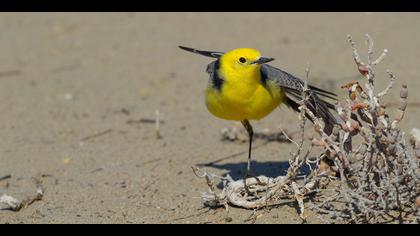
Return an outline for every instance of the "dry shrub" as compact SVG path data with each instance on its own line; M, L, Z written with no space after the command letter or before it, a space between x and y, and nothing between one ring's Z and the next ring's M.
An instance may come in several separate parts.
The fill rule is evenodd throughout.
M246 193L242 180L235 181L228 176L220 177L194 167L194 173L198 176L206 179L210 192L203 193L202 197L205 205L212 207L224 206L228 209L229 205L252 209L275 207L282 199L293 198L297 201L300 217L305 221L307 217L305 208L309 208L326 222L347 223L419 223L420 179L419 167L420 163L420 130L412 129L410 143L406 142L405 133L398 127L404 116L407 105L408 89L404 84L400 89L399 104L396 114L390 115L383 98L392 91L396 76L388 70L389 83L385 90L379 92L375 91L376 74L374 68L386 57L387 49L376 59L373 59L373 40L366 34L366 42L368 46L367 63L361 60L351 35L347 37L350 43L357 68L363 78L359 81L351 82L341 87L348 91L348 98L341 101L336 106L339 122L330 136L323 131L323 121L314 116L306 106L308 89L304 88L304 99L300 102L301 136L299 142L291 140L298 148L291 156L289 161L290 165L286 175L273 178L262 176L246 180L251 193ZM318 136L310 141L309 148L304 151L304 139L306 119L304 113L306 113L314 120L313 127ZM311 171L302 177L300 170L307 165ZM215 179L224 184L220 191L215 186ZM313 153L313 150L323 150L319 153ZM306 80L308 79L309 68L307 69Z

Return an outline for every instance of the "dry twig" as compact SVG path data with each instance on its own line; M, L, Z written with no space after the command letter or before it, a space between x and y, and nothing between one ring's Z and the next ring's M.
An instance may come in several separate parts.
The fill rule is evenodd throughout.
M0 181L3 181L11 178L11 177L10 173L9 175L7 175L0 177Z
M43 200L42 199L44 195L44 189L42 185L42 176L39 176L35 178L36 186L36 193L32 196L30 196L22 200L19 200L13 197L6 194L2 195L0 198L0 203L5 204L13 211L19 211L22 209L26 208L30 205L37 201Z

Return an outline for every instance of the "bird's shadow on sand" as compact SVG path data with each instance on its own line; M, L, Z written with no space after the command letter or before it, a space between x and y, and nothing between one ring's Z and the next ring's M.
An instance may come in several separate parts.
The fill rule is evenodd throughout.
M285 176L290 165L288 161L271 161L265 162L251 161L251 174L254 176L258 176L262 175L273 178L280 176ZM247 162L243 162L239 163L228 163L220 164L216 163L212 164L199 164L196 166L203 167L212 168L225 170L229 171L222 176L230 175L234 181L235 180L243 179L245 175L247 166ZM305 175L309 174L310 170L309 166L305 165L299 170L299 175ZM220 188L223 186L219 185L217 186Z

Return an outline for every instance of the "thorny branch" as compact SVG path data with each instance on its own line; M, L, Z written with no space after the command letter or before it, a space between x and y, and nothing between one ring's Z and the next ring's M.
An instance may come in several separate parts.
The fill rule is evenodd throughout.
M251 196L244 191L243 180L232 180L231 176L223 177L216 176L193 167L196 175L206 179L210 191L202 195L205 204L212 207L232 205L249 209L257 209L278 204L281 199L290 198L297 200L300 218L306 220L305 203L326 222L355 223L382 223L386 222L409 223L420 223L420 129L412 129L409 146L405 140L405 134L398 126L404 117L407 106L408 91L406 85L401 85L398 109L393 117L389 114L383 98L391 92L397 78L390 70L386 71L389 78L388 86L381 92L375 93L375 84L377 80L374 67L383 61L389 50L384 50L378 58L374 59L373 40L366 34L367 54L367 63L363 62L352 37L348 35L353 57L359 72L366 81L363 86L363 81L354 81L342 86L348 93L348 99L344 99L336 106L339 122L334 128L330 136L323 131L324 123L306 107L307 91L307 84L309 69L306 70L306 77L303 99L300 104L301 136L299 142L293 141L285 134L286 138L296 145L297 149L291 156L289 161L290 165L286 175L273 178L259 176L260 183L254 179L248 179ZM306 120L305 113L314 121L313 127L318 136L312 139L307 151L304 151L304 129ZM309 165L311 172L302 177L297 174L304 165ZM223 188L219 191L212 180L217 179L222 180ZM323 151L315 155L312 151L312 147L320 147ZM307 156L316 156L316 160L309 160Z

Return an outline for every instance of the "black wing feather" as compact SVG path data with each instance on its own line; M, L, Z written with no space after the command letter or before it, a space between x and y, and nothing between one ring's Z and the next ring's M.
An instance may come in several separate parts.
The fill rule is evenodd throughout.
M220 65L220 61L218 60L216 60L207 65L207 69L206 70L207 72L210 76L210 82L212 87L220 91L222 88L224 81L222 78L220 78L217 72L219 69Z
M183 46L179 46L179 48L189 52L205 56L215 58L220 58L224 53L225 52L211 51L198 50L196 49Z
M299 100L303 99L302 94L304 86L304 81L284 71L269 65L265 64L261 66L261 74L264 80L268 80L273 81L277 84L283 88L286 94L286 98L285 103L295 111L299 111L299 104L294 100ZM335 118L332 114L329 109L335 109L335 106L331 103L326 101L321 98L326 98L334 100L337 100L336 94L319 88L312 85L308 85L309 91L309 100L307 106L308 108L314 115L323 119L325 124L325 132L329 135L332 131L333 127L337 122Z

